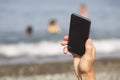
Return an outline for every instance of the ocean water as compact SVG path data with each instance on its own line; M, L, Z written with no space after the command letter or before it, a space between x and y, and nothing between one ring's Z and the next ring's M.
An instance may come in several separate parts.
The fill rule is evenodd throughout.
M16 61L21 61L25 59L29 61L35 57L37 56L42 57L48 56L63 55L62 48L64 48L60 46L60 42L62 41L64 35L67 35L69 30L70 16L73 13L81 14L79 12L79 7L81 4L85 4L87 8L90 18L92 22L90 36L92 38L95 45L97 49L97 57L101 56L100 55L100 54L107 55L108 58L110 54L112 56L115 52L120 58L120 22L119 24L120 18L120 1L118 0L68 0L18 0L0 0L0 59L0 63L4 63L2 62L7 61L14 57ZM52 35L47 32L47 28L49 23L51 19L56 19L59 24L61 29L61 33L59 34ZM25 29L27 25L32 25L33 29L34 30L32 35L28 37L25 33ZM6 57L11 58L6 61Z

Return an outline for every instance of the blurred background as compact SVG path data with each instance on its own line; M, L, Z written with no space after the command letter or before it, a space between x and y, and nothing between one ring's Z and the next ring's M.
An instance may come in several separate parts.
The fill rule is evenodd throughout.
M92 38L97 50L96 58L95 63L95 71L97 80L120 80L120 40L120 1L118 0L0 0L0 80L76 80L73 70L72 56L70 55L63 55L63 48L60 44L60 43L63 39L63 35L68 35L69 30L70 18L71 14L74 13L81 14L80 9L81 5L84 5L92 22L90 36L90 38Z

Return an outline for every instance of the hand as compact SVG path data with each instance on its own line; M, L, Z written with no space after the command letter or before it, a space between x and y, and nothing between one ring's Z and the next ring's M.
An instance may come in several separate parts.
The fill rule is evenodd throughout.
M93 67L95 56L95 48L91 40L92 39L88 39L86 42L85 46L86 50L84 55L83 56L77 55L79 54L72 53L74 63L74 67L75 75L77 76L78 80L95 80L94 70ZM63 50L65 55L66 54L68 53L67 45L68 43L68 36L64 36L64 41L60 44L63 46L65 46Z

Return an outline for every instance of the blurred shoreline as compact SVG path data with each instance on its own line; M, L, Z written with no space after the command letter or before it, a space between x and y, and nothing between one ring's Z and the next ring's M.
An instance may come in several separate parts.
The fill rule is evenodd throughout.
M41 64L55 62L61 62L72 61L72 57L70 53L68 55L64 55L62 51L61 53L48 55L44 56L40 56L38 55L34 56L24 55L20 56L10 57L2 55L0 55L0 66L10 64L8 65L12 65L27 64L35 64L33 63ZM120 57L120 53L118 52L107 53L103 53L97 52L96 55L96 60L101 59L99 60L104 59L119 59Z

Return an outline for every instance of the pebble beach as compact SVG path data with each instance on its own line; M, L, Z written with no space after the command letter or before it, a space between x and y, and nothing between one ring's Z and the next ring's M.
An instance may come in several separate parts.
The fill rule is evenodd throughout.
M73 65L72 61L68 61L66 62L58 62L44 63L40 64L34 63L25 64L9 65L4 65L0 66L0 80L77 80L74 74L73 69ZM99 59L95 60L94 67L95 68L96 80L120 80L120 75L119 77L120 71L120 60L119 58L117 59Z

